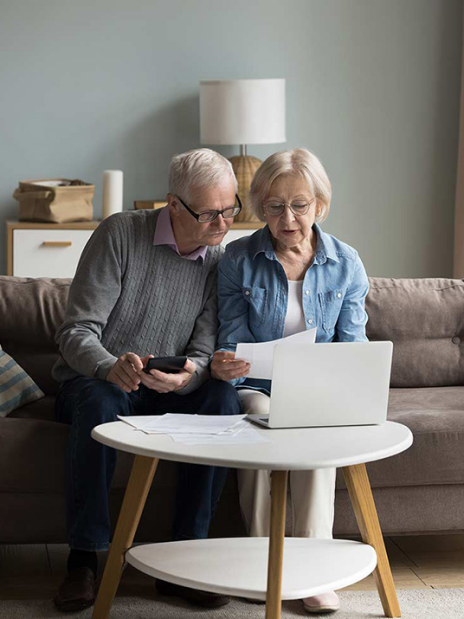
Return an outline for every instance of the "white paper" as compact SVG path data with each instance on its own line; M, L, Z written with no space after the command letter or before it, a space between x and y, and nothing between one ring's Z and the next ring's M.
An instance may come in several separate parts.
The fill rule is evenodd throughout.
M134 416L130 417L118 416L118 418L136 430L149 434L163 434L168 436L176 442L192 445L199 444L245 444L267 442L270 440L250 426L250 422L245 419L246 415L222 416L207 416L183 414L167 414L160 416Z
M118 416L119 419L138 430L148 433L165 434L173 435L174 434L202 434L217 435L230 430L239 425L247 415L235 415L231 416L211 415L169 414L158 416L136 416L128 417Z
M135 416L127 417L117 415L118 419L131 426L135 429L140 430L146 424L150 422L153 417L149 416Z
M244 421L239 421L238 423L224 430L220 431L217 428L204 426L193 429L190 427L185 425L181 428L169 426L165 427L162 429L153 429L150 427L145 427L140 430L147 434L165 434L174 437L178 435L189 436L209 436L213 437L226 435L230 436L234 436L244 429L241 425Z
M259 432L253 428L247 428L234 435L229 435L227 432L219 435L171 435L174 441L189 445L204 444L246 444L255 443L270 442L270 439L266 438L263 432Z
M265 379L272 380L272 372L274 348L277 345L292 344L315 343L317 328L313 328L287 337L266 342L258 343L238 343L236 351L236 359L241 359L251 363L251 369L246 378Z

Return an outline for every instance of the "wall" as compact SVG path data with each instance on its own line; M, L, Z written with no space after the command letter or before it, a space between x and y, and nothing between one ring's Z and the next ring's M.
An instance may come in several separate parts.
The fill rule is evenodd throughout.
M331 214L323 228L358 248L371 276L451 276L461 57L462 0L166 0L80 0L20 0L16 3L0 0L0 219L16 216L16 204L11 195L19 179L54 177L82 178L96 183L95 215L101 215L101 171L112 167L125 170L125 208L131 208L134 199L162 198L166 194L168 162L173 154L199 145L198 108L198 83L200 79L278 77L287 78L288 143L248 148L250 153L263 158L278 148L306 146L320 156L335 187ZM3 234L0 243L0 273L5 273L5 248ZM219 149L228 156L238 152L233 146Z

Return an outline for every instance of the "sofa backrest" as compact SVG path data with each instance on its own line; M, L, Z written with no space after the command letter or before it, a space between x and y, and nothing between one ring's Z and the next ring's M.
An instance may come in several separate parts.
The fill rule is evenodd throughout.
M366 309L369 316L367 327L367 334L370 340L391 340L394 344L393 363L391 381L391 387L431 387L464 385L464 284L463 280L438 278L421 279L370 278L370 289L366 302Z
M422 387L464 385L464 281L452 279L412 279L370 278L370 289L366 302L368 315L367 334L370 340L391 340L394 344L394 350L391 383L393 387ZM58 356L58 350L54 340L54 335L64 316L71 279L35 279L0 276L0 344L32 377L46 394L55 394L57 387L51 377L51 369Z
M54 340L55 332L63 320L71 279L37 279L0 276L0 343L6 352L12 356L36 382L46 395L56 394L57 385L51 377L51 370L58 356L58 350Z

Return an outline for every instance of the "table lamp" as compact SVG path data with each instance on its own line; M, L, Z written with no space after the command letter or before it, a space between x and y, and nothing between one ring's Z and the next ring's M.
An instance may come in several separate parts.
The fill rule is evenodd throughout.
M240 156L235 156L230 158L238 183L238 193L244 207L235 220L245 222L253 222L258 221L251 211L248 201L248 195L252 179L261 162L258 158L247 155L247 145L286 142L285 123L285 79L241 79L237 80L208 80L200 82L200 144L240 145Z

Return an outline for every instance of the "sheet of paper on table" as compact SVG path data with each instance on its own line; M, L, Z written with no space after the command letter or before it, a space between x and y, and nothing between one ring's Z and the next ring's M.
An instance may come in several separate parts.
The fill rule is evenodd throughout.
M118 418L136 430L149 434L163 434L168 436L176 442L193 445L209 443L214 444L241 444L269 442L267 438L251 426L250 422L245 419L246 415L222 416L207 416L183 414L166 414L161 416L136 416L128 417L118 416Z
M264 432L258 432L248 420L244 419L228 430L219 434L172 434L171 436L174 441L192 445L197 444L242 444L264 442L269 442L267 438L263 436Z
M174 414L168 413L167 414L155 416L133 416L129 417L117 416L120 420L134 427L147 433L168 434L182 433L183 434L219 434L229 430L241 422L247 415L236 415L230 416L208 415Z
M278 344L298 344L309 343L314 344L316 339L316 334L317 328L313 328L287 337L274 340L268 342L254 343L238 343L236 351L236 359L243 359L251 364L251 368L250 372L246 378L265 379L272 380L272 375L273 357L274 347Z

